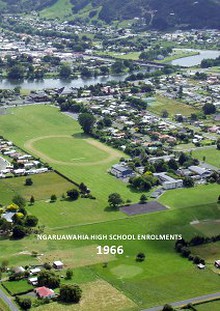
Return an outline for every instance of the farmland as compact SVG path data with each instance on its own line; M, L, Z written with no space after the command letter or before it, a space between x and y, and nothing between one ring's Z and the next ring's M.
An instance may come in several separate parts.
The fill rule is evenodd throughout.
M53 234L64 235L91 235L130 234L136 235L182 234L184 238L188 239L195 235L200 233L200 228L190 224L196 220L203 222L208 219L213 222L220 217L220 212L217 200L219 193L219 185L214 184L204 185L189 189L181 189L169 191L160 197L159 202L167 207L167 210L145 215L127 216L119 211L111 211L107 209L107 198L109 193L117 191L121 194L124 200L129 199L136 203L139 199L140 193L132 192L124 183L108 174L107 170L125 154L98 142L84 135L76 121L60 113L57 109L46 106L32 106L10 110L11 114L1 116L0 134L36 156L47 162L62 173L77 182L84 182L91 190L96 199L92 200L81 198L75 202L59 197L68 189L71 184L54 173L50 173L32 177L33 185L29 187L24 186L24 178L17 178L1 181L1 198L2 202L8 203L13 195L18 192L28 198L30 193L35 195L37 199L34 205L26 206L28 213L35 215L39 218L39 224L45 226L44 231L45 235ZM174 251L174 241L136 239L128 240L64 240L39 240L34 234L23 239L15 241L2 238L0 261L9 257L9 265L41 264L47 261L62 260L66 266L74 269L73 281L82 284L84 295L80 305L74 306L71 310L77 311L92 310L112 310L131 311L155 305L159 305L218 291L220 277L208 270L202 271ZM97 255L97 245L122 245L124 250L123 255ZM67 306L52 303L47 306L47 310L68 310ZM145 262L140 263L135 260L136 256L140 251L146 254ZM53 203L48 202L48 197L53 193L57 194L58 200ZM33 257L32 251L39 253L38 257ZM35 310L41 311L44 307L39 307ZM46 134L44 127L45 122L47 126ZM103 266L104 261L108 266Z

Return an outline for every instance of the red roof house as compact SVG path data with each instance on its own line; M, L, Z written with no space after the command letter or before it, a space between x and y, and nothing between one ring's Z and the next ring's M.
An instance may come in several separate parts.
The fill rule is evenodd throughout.
M40 298L44 298L42 299L46 298L50 299L56 296L55 295L55 294L53 290L48 288L44 286L43 287L39 287L35 289L35 291L36 295Z

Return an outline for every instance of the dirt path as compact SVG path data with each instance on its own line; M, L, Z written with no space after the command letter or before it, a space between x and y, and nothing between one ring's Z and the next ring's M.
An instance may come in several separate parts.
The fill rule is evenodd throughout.
M85 142L91 145L100 150L104 151L108 153L108 157L107 157L103 160L92 162L76 162L80 159L75 159L75 163L60 161L56 160L42 152L38 150L34 147L34 143L40 140L42 140L52 138L69 138L74 139L72 136L68 135L50 135L48 136L43 136L31 139L26 142L25 141L24 147L34 154L35 155L39 157L46 162L47 162L51 164L56 164L68 166L94 166L102 164L108 163L121 156L120 152L109 147L99 142L90 138L84 139Z

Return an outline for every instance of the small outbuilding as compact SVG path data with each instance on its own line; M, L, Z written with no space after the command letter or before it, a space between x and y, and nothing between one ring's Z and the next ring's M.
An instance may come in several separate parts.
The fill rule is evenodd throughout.
M61 261L55 261L53 263L53 267L56 269L60 269L58 270L63 269L64 265Z
M214 265L216 268L220 268L220 260L216 260L214 264Z

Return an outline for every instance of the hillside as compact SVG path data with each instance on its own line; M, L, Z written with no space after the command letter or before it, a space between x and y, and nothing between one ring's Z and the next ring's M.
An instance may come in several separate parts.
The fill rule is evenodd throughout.
M137 0L68 0L68 3L70 10L72 4L72 9L73 19L81 17L88 20L94 18L105 22L110 23L116 20L119 21L128 20L136 18L140 18L149 28L160 29L164 29L176 27L195 28L220 28L220 0ZM63 9L67 5L67 1L63 0L0 0L0 8L5 6L5 10L12 12L16 12L29 11L34 9L39 10L49 11L48 17L53 17L52 11L56 16L64 16L61 9L56 12L56 10L51 9L59 1L59 7L63 5Z

